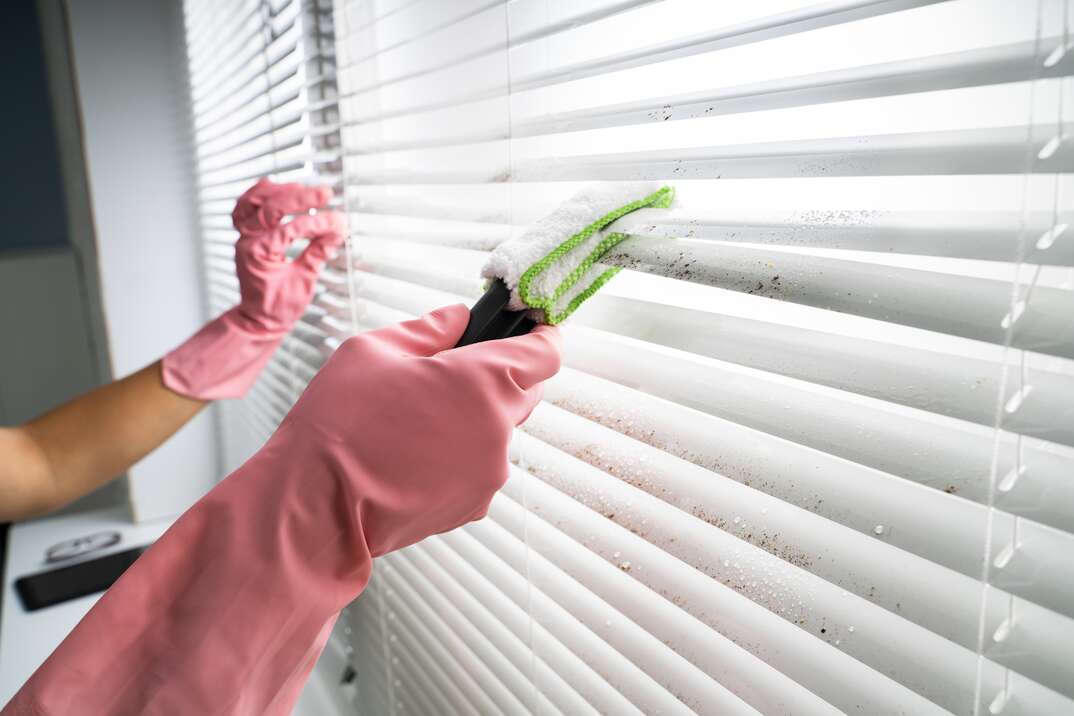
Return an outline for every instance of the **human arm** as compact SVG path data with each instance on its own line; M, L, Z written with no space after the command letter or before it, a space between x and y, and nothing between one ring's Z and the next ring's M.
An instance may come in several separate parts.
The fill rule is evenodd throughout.
M56 509L110 481L166 440L202 409L206 402L179 394L165 387L161 378L161 365L159 361L124 378L86 393L20 426L0 429L0 479L3 497L0 501L0 522L19 520Z
M524 336L452 349L465 328L469 312L461 305L347 340L326 363L266 445L186 513L111 589L2 712L4 716L47 716L70 713L74 704L85 715L210 713L222 716L287 714L339 610L359 594L368 581L376 557L481 517L508 474L507 450L513 427L524 421L541 397L541 383L559 369L558 333L546 327Z
M165 441L212 399L242 396L311 300L319 272L329 254L345 240L343 215L330 211L304 213L324 206L332 195L329 187L308 187L297 184L278 185L263 179L239 198L232 217L240 236L236 246L236 268L240 285L241 303L212 321L160 361L122 379L78 397L24 425L0 430L0 522L27 518L57 508L111 480ZM312 239L306 250L294 261L287 261L286 248L299 236ZM282 222L289 214L298 214L290 222Z

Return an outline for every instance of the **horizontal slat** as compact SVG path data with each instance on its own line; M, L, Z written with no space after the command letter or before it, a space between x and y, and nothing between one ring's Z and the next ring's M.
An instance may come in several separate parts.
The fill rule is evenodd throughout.
M274 20L271 28L265 24L265 18L259 13L249 19L241 30L231 33L225 43L219 44L196 58L203 69L191 72L192 101L199 108L220 95L229 87L239 86L243 78L248 78L251 65L265 67L270 63L270 57L279 57L280 37L287 34L287 30L295 25L298 9L297 2L292 10ZM287 39L286 44L293 45L293 41Z
M995 450L999 476L1028 465L1018 480L996 498L1000 506L1070 531L1074 526L1071 520L1074 490L1064 478L1071 460L1071 451L1037 440L1002 434L998 437L990 430L935 417L919 411L909 412L879 403L742 368L693 358L626 338L613 338L606 333L574 327L570 330L579 335L567 344L567 362L579 369L692 408L776 436L985 504L989 501L988 479ZM732 473L750 479L749 459L744 459ZM884 524L883 511L877 511L875 524ZM659 439L673 444L673 432Z
M227 4L217 3L211 10L199 12L201 19L192 16L189 21L187 48L188 56L198 58L201 63L217 58L226 56L213 54L229 36L233 38L247 38L249 34L242 32L252 24L260 24L262 11L259 2L247 2ZM226 50L232 50L234 46L228 46ZM198 67L198 63L193 63L194 68ZM197 25L203 25L199 30Z
M942 0L840 0L805 7L724 27L719 27L683 38L678 38L654 45L646 45L593 59L561 65L547 70L512 75L510 86L512 93L535 89L553 84L701 54L845 23L934 3ZM436 83L440 74L455 73L471 77L470 86L451 92L450 99L419 100L404 109L396 109L364 115L357 121L367 121L476 101L506 93L508 87L496 79L495 68L504 68L505 58L485 54L467 63L449 67L447 72L421 77L422 82ZM361 97L360 93L348 93L346 86L341 98ZM543 48L533 48L533 52L541 53Z
M706 702L700 695L726 706L728 713L756 713L725 692L655 638L646 633L605 602L581 585L568 579L535 581L536 570L558 573L558 568L535 553L518 549L522 543L493 518L475 523L468 528L469 533L532 584L528 589L531 614L541 615L541 623L562 642L587 659L610 684L621 692L644 713L693 714L690 703L699 708ZM498 495L490 509L490 516L502 509L510 509L510 499ZM604 623L612 617L622 627L613 633ZM667 689L676 683L675 694Z
M567 369L561 378L549 385L547 397L552 403L637 439L653 447L775 497L848 526L869 537L904 549L977 578L987 515L985 507L947 496L957 492L956 482L937 492L914 490L891 475L728 422ZM995 586L1009 586L1027 598L1074 617L1070 606L1074 585L1067 574L1070 568L1054 561L1070 551L1070 536L1032 522L1023 522L1022 532L1040 535L1040 542L1031 548L1024 537L1015 541L1020 546L1013 559L1025 569L1041 560L1057 570L1029 587L1030 580L993 575ZM733 523L730 502L706 508L706 514L736 535L771 550L784 550L783 541L771 540L768 531L758 532ZM1010 515L995 513L993 525L996 552L1011 542L1015 525ZM586 452L586 459L606 469L625 470L612 452L598 457ZM902 601L911 612L916 608L906 600L881 591L875 597L890 608ZM977 489L987 497L987 471L978 480ZM576 364L577 349L568 343L568 362ZM1069 490L1069 486L1060 481L1054 489ZM963 630L962 641L972 638ZM649 381L645 390L656 388ZM955 629L955 621L944 626ZM972 623L962 626L972 631Z
M788 107L949 89L1070 75L1074 68L1074 58L1068 53L1062 60L1047 68L1038 66L1038 44L1034 41L885 63L701 91L583 109L544 116L513 118L511 135L517 137L716 116L723 114L761 111ZM1062 44L1062 37L1041 40L1044 48Z
M374 23L390 15L418 2L426 2L430 0L344 0L337 8L343 12L338 13L337 22L349 30L355 30Z
M731 26L720 27L654 44L639 46L580 62L572 63L512 78L512 92L518 92L559 82L607 74L645 65L650 65L672 60L844 24L934 4L944 0L836 0L835 2L809 3L795 9L773 15L751 19Z
M280 84L298 71L304 59L297 45L298 31L297 26L287 34L278 38L258 55L238 74L236 83L223 86L209 95L201 102L194 105L195 127L209 126L221 117L232 112L243 106L257 96Z
M853 485L862 487L864 495L877 499L876 511L882 515L881 519L886 522L872 524L886 524L888 539L893 534L900 538L920 539L918 543L924 549L933 550L938 546L950 546L950 538L942 539L927 532L922 535L918 525L921 519L920 510L912 511L905 521L906 529L900 529L889 521L895 516L892 512L899 501L892 502L890 494L887 498L877 496L867 485L861 485L859 480L838 480L832 484L837 486L837 491L829 503L834 509L843 510L846 504L845 495L840 495L837 483L845 485ZM975 530L971 528L963 534L962 542L966 547L966 556L963 563L968 572L976 573L978 562L974 555L979 555L979 547L977 547L975 538L983 533L984 526L981 522L981 528ZM1043 615L1044 622L1040 623L1043 628L1037 629L1035 635L1038 646L1027 650L1040 655L1047 655L1050 644L1046 636L1051 630L1047 628L1048 620L1056 618ZM961 640L965 643L974 644L976 627L974 617L969 612L960 614L968 619L963 623ZM938 517L932 524L939 527L948 527L953 524L964 525L964 521L952 516L954 511L950 508L940 510ZM905 598L891 596L891 604L906 602L908 609L923 609L929 612L924 600L913 601L910 594ZM1042 545L1042 549L1035 551L1038 556L1054 555L1060 552L1069 551L1055 545L1047 546ZM1051 678L1048 674L1048 660L1042 657L1043 661L1034 662L1037 669L1041 669L1045 678ZM947 616L948 624L942 619L932 623L934 628L948 629L955 624L949 622L950 616ZM1062 608L1063 600L1068 601L1072 585L1067 585L1062 588L1062 594L1069 595L1058 600L1058 607ZM952 608L949 604L947 609L941 613L949 615L960 615L959 608ZM712 540L684 540L684 544L708 544ZM993 625L998 625L1003 615L995 615L988 622ZM825 498L814 494L813 499L817 500L817 510ZM1057 567L1056 572L1060 573L1071 572L1070 568ZM972 584L968 584L970 600L976 590ZM724 499L714 499L712 505L723 505ZM880 587L881 593L885 599L889 596L885 587ZM651 521L656 524L677 524L663 520ZM903 494L902 487L896 490L896 501ZM1040 593L1031 592L1031 598L1040 598ZM828 554L817 559L827 559L833 556ZM978 524L985 515L981 513L978 517ZM763 535L758 532L757 540L763 539ZM862 528L862 532L868 532L872 528ZM877 598L875 591L868 597ZM878 574L882 581L886 574ZM804 487L810 488L808 480ZM632 529L638 529L638 525L633 525ZM886 564L883 560L875 564ZM952 507L956 507L956 502L952 502ZM677 430L679 425L685 424L677 422ZM901 588L896 584L895 589ZM729 516L725 524L729 523ZM840 567L847 567L845 563ZM1030 561L1036 558L1031 556ZM1021 587L1026 587L1024 582ZM956 600L961 605L961 600ZM785 558L789 555L781 555ZM774 543L770 546L775 547Z
M525 578L500 561L462 528L441 537L426 540L412 550L424 553L451 576L464 590L480 600L525 646L533 658L535 683L549 685L547 691L550 698L562 698L564 691L574 690L600 713L630 714L636 716L642 713L594 669L603 667L603 654L592 663L588 663L561 643L539 621L531 618ZM563 691L557 688L560 682L568 685Z
M298 94L309 84L300 73L295 72L286 76L279 82L264 92L252 96L249 101L241 105L233 112L213 116L213 118L198 124L196 128L200 141L207 141L249 122L260 115L268 113L289 101L290 98Z
M301 144L305 141L309 133L308 123L298 121L264 134L229 151L207 155L199 163L199 170L205 174L221 169L237 166Z
M364 49L360 43L350 42L351 52L360 58L340 66L341 89L348 94L367 92L383 85L417 77L485 55L506 50L508 29L513 46L550 36L562 31L601 20L657 0L591 0L566 4L552 5L536 0L522 0L504 6L495 5L463 18L421 38L421 42L406 42L361 60Z
M932 212L966 214L988 211L1019 214L1029 209L1031 214L1054 212L1054 176L1030 176L1027 196L1026 178L1020 173L1013 175L926 175L870 177L778 177L759 181L752 179L722 179L676 182L676 208L664 212L672 218L685 212L705 215L709 212L727 210L758 212L797 212L813 223L824 223L826 217L844 216L848 222L860 216L860 212ZM368 185L347 187L348 210L372 213L403 214L427 218L496 223L525 227L553 211L559 204L585 186L587 182L556 181L544 183L510 183L407 185L384 186ZM1060 185L1064 187L1070 178L1063 174Z
M385 586L394 589L395 594L386 616L389 630L406 629L417 639L423 652L440 667L446 677L472 708L473 714L507 714L500 699L511 699L511 695L490 673L476 674L471 672L480 661L460 638L444 625L440 616L412 596L415 592L396 571L397 559L382 559L378 567L385 570ZM521 705L513 698L515 708Z
M274 147L272 151L253 158L227 164L215 169L202 171L200 179L201 188L215 187L240 181L277 171L279 167L301 166L315 154L303 138Z
M309 116L308 107L302 102L300 94L289 98L283 103L267 112L258 115L237 126L211 138L200 138L198 146L198 158L226 157L235 150L242 148L245 143L261 138L268 138L270 142L277 131L286 136L294 124L302 122L304 118Z
M1074 266L1074 241L1058 241L1074 221L1074 214L1053 212L941 211L840 210L744 209L731 208L711 210L696 207L665 210L640 210L618 220L609 230L642 238L676 238L795 247L825 248L1010 262L1019 260L1019 246L1025 244L1024 260L1045 265ZM353 211L350 215L352 228L359 234L405 239L409 241L489 251L508 239L523 233L526 227L491 221L393 214L394 206L367 205L371 211ZM1048 243L1047 249L1037 249L1037 243Z
M337 41L339 45L359 50L345 52L343 64L352 64L403 45L421 40L441 29L461 21L497 4L499 0L457 0L451 3L427 2L412 5L383 19L374 26L347 27Z
M852 501L856 508L855 528L869 535L876 525L888 525L885 538L973 577L977 574L984 513L966 512L959 521L950 518L960 501L937 505L933 530L967 529L940 538L935 531L918 529L922 513L911 509L900 519L892 512L904 488L879 478L867 481L868 471L838 460L801 474L796 466L816 462L830 452L987 505L990 495L988 478L995 442L993 431L935 419L924 413L902 413L878 404L763 376L752 370L691 362L665 352L651 352L640 343L574 328L567 344L566 363L643 390L821 450L796 456L789 446L757 445L756 449L741 450L756 442L745 433L711 445L714 425L703 428L691 446L678 449L682 456L745 482L755 481L780 498L826 515ZM1025 470L995 498L998 505L1069 529L1074 497L1067 474L1071 451L1008 435L1002 437L997 454L1001 476L1019 465L1033 465L1033 471ZM456 299L450 294L385 281L364 280L355 287L357 295L417 314ZM697 421L686 414L663 423L649 421L654 445L666 450L691 434L682 427ZM1055 594L1069 594L1074 588L1067 580L1037 582L1044 592L1027 591L1025 596L1061 610L1064 599L1050 596L1049 584L1067 584ZM629 409L637 399L628 397L617 410L606 410L607 424L614 427L622 420L640 421L637 411ZM616 394L608 387L594 389L592 399L563 403L592 419L588 404L600 395L607 402ZM1022 553L1028 563L1071 551L1041 546L1032 554ZM787 472L787 478L759 481L759 476ZM780 469L770 458L786 455L787 465ZM845 441L846 431L869 439ZM1058 567L1053 575L1074 573L1074 565L1069 569ZM581 384L566 395L583 395ZM841 475L848 469L856 472L853 477ZM785 487L800 484L800 492Z
M233 86L235 75L245 75L251 65L267 65L269 61L267 49L275 38L265 25L262 12L248 19L225 39L198 55L190 55L191 60L189 74L192 102L201 109L214 96L219 97L222 90L227 86ZM293 24L293 13L290 20Z
M550 492L533 483L527 484L527 500L534 510L555 520L560 530L566 529L608 561L656 588L674 584L688 606L723 633L738 632L741 643L754 644L762 659L788 673L814 693L848 713L897 713L900 706L908 713L944 713L906 691L910 688L955 713L972 711L977 656L861 602L821 581L813 582L777 559L770 567L747 552L724 551L716 532L697 542L691 517L669 522L644 508L649 501L633 491L633 509L647 513L649 526L640 532L662 530L677 545L685 543L699 550L704 544L711 557L740 565L738 581L768 580L770 590L781 596L791 617L758 616L752 627L733 597L712 592L722 588L708 580L709 595L703 596L686 589L681 577L674 579L667 572L674 564L661 551L649 552L645 542L624 529L611 536L605 526L612 524L591 513L576 513L580 506L572 500L541 501ZM557 543L554 532L542 519L531 516L523 529L524 512L518 505L509 513L496 502L490 515L517 535L525 534L532 549L550 556L585 584L602 585L586 572L573 571L560 555L576 553L580 547ZM626 506L614 482L580 482L559 472L548 472L543 478L594 492L603 488L603 497L610 503ZM1038 685L1027 691L1021 714L1044 713L1044 704L1073 704L1070 700ZM803 610L821 620L826 633L807 633L784 619L793 619L795 601L803 601ZM983 687L989 691L1003 687L1005 670L986 660L982 662ZM560 577L533 569L540 562L530 554L527 561L534 586L545 591L558 584ZM848 680L866 678L860 660L897 679L899 683L874 679L851 686ZM809 646L799 651L791 634L772 635L780 627L802 635ZM557 458L547 450L534 456L537 464L551 465ZM717 614L710 615L707 606L720 604ZM812 634L833 640L825 646ZM643 619L643 615L630 613L628 618Z
M602 258L602 262L735 291L741 291L953 335L1000 344L1010 341L1013 346L1074 359L1074 296L1063 289L1034 288L1030 302L1009 331L1007 317L1011 310L1011 288L1009 282L837 259L685 239L650 239L625 241Z
M385 665L385 658L375 650L363 654L363 663L358 665L374 672L372 680L374 689L387 690L391 695L376 693L383 701L384 710L379 713L389 713L394 710L412 710L419 714L452 714L456 713L439 688L430 679L424 667L418 665L414 656L404 649L397 647L392 650L390 671ZM354 638L359 641L373 641L379 634L364 613L359 612L354 620L355 632ZM376 701L365 702L371 709ZM382 685L382 681L387 681L387 686Z
M556 565L577 574L586 572L592 576L583 583L623 612L623 616L655 635L667 635L667 644L763 714L832 714L841 713L732 642L710 632L708 627L679 608L682 598L672 592L669 586L659 592L642 589L619 568L595 557L580 545L561 539L558 547L566 548L557 553ZM610 613L602 631L610 635L622 629L621 616ZM539 589L543 582L540 571L530 577Z
M909 713L938 715L945 712L867 668L848 655L757 606L677 560L668 559L658 549L646 550L644 541L568 499L551 502L553 491L533 481L526 484L526 499L534 513L527 516L518 503L510 499L495 499L489 517L498 527L520 539L524 533L529 550L524 564L518 564L515 569L526 569L534 588L573 608L575 599L563 597L578 589L578 579L603 593L605 597L631 606L627 612L607 611L615 617L616 630L604 629L614 635L621 623L647 619L630 598L641 589L673 589L684 597L682 607L715 630L754 651L762 645L775 646L773 631L780 635L779 647L766 650L762 658L827 702L845 712L883 713L900 704ZM596 551L604 562L630 574L631 580L616 580L619 589L578 572L577 560L585 556L588 550ZM563 542L541 516L546 514L556 520L558 531L566 530L575 540L561 562ZM787 669L787 660L798 654L797 669ZM544 559L556 554L556 567ZM511 481L519 481L524 477L515 473ZM486 527L484 522L474 526L473 531ZM802 678L810 671L814 671L813 679ZM577 541L584 534L585 546ZM528 525L523 532L524 515ZM557 507L565 511L556 516ZM808 652L809 660L800 658Z
M305 87L299 75L292 75L281 84L276 86L271 94L263 95L236 112L222 119L212 126L208 126L197 134L199 145L215 146L214 142L221 139L226 145L231 145L238 130L245 128L259 119L266 116L277 126L281 126L285 122L275 120L279 114L285 114L280 111L302 96L302 91ZM308 108L303 105L300 110L286 113L298 117Z
M887 325L878 325L875 338L862 334L863 326L848 326L844 335L832 333L838 323L812 329L801 316L793 318L801 327L779 323L780 316L757 320L757 307L728 305L724 310L714 296L709 311L697 311L624 298L602 297L579 316L618 333L643 335L669 346L988 425L994 422L1002 355L975 344L936 345L927 335L910 335L908 345L894 342ZM666 246L662 254L670 265L657 267L659 274L691 280L709 268L694 252L677 248L699 246L711 252L712 262L744 285L720 285L784 299L794 290L784 269L797 264L797 256L748 250L736 259L737 248L691 241L635 239L608 261L638 269L632 247ZM914 280L914 276L938 276L884 267L864 267L835 261L821 268L801 270L810 279L834 276L809 304L823 309L850 307L849 297L838 294L854 290L856 275L869 286L852 312L882 321L894 318L890 305L903 310L921 294L920 285L947 282ZM1031 362L1024 372L1024 381L1035 388L1004 418L1007 429L1067 444L1074 444L1074 437L1064 416L1074 395L1074 366L1067 365L1064 372L1035 368ZM421 266L415 266L415 279L393 269L406 265L408 255L420 265L423 248L408 243L358 236L358 268L421 283ZM919 327L967 334L978 326L978 340L992 329L979 315L985 308L974 304L957 313L958 291L955 299L919 300L931 323ZM1009 288L1000 282L967 279L970 284L994 287L995 317L993 339L1002 344L1000 321L1009 298ZM450 252L462 258L472 256L475 267L483 261L476 253ZM1040 295L1069 298L1068 292L1049 289ZM962 293L976 301L988 294L979 291ZM794 358L804 351L813 358L808 362ZM1007 388L1011 396L1019 388L1011 382ZM963 279L952 277L950 281L958 286ZM922 323L905 317L906 324ZM451 291L449 283L437 285Z
M987 515L984 508L973 510L944 495L927 495L887 479L875 499L888 501L887 520L878 536L874 531L852 533L833 522L799 509L666 455L663 451L640 445L549 406L541 406L524 426L526 432L735 536L967 648L975 650L981 621L963 606L980 593L979 572L958 576L930 560L950 533L963 531L952 540L976 545L980 556ZM989 634L999 628L1011 608L1019 614L1023 629L1016 644L1007 644L1011 655L1033 655L1019 660L1025 675L1063 692L1074 679L1074 672L1059 666L1064 660L1057 650L1056 634L1069 631L1074 639L1074 609L1074 580L1061 576L1041 578L1035 569L1032 578L996 580L995 586L1012 583L1020 593L1066 612L1066 618L1019 599L1014 600L997 590L991 593L983 623ZM665 549L704 572L735 586L742 576L719 569L706 554L690 556L692 547L666 544L667 535L676 533L658 526L646 527L645 517L620 504L608 503L585 492L577 499L638 534L663 534ZM1068 536L1023 526L1017 548L1043 558L1050 568L1065 569L1050 556L1074 549ZM765 594L773 587L769 584L737 586L744 594L806 628L817 630L810 614L797 614L777 595ZM891 548L884 542L899 543L900 526L915 530L915 554ZM522 440L519 450L527 454L531 471L541 473L541 447ZM859 509L852 493L834 509L852 513ZM996 536L1010 529L1010 518L996 520ZM1026 536L1031 531L1041 542L1034 545ZM561 395L571 389L556 387L554 394ZM944 497L950 505L938 506ZM777 479L767 472L765 480Z
M1042 150L1057 135L1055 126L1036 127L1008 127L971 130L928 132L766 143L741 146L693 147L683 150L660 150L626 154L561 157L552 162L541 162L514 167L512 173L514 181L671 179L756 178L787 176L856 176L1021 173L1025 167L1027 137L1032 148ZM1032 171L1044 173L1068 172L1074 169L1074 151L1064 143L1050 156L1032 164ZM378 183L397 183L411 180L403 174ZM1064 135L1074 131L1074 125L1063 126ZM435 174L425 175L426 180L439 181Z
M393 643L392 656L401 661L410 661L415 668L409 671L414 683L408 684L403 693L419 689L435 703L438 709L435 713L444 713L462 716L477 716L481 713L446 672L445 668L454 665L451 660L443 661L429 653L430 640L415 633L414 628L398 620L389 627L389 638ZM393 685L397 690L402 690L403 685L397 677Z
M446 568L420 549L400 551L393 561L411 589L439 614L447 615L468 644L481 652L483 661L489 669L493 669L520 700L521 711L560 714L597 714L595 710L560 678L556 676L554 690L538 691L530 680L533 675L535 654L501 622L493 615L491 606L486 607L469 590L462 588ZM528 616L515 606L516 620L528 621ZM554 674L544 664L543 675ZM561 706L555 704L549 699L555 699Z
M751 144L552 157L511 163L504 142L456 148L451 155L471 153L472 163L429 160L412 164L398 156L390 163L363 158L364 168L349 167L348 183L358 185L457 184L515 181L520 182L584 181L756 179L782 177L835 177L852 176L1021 174L1026 164L1026 135L1031 135L1030 146L1041 151L1057 136L1055 126L1009 127L797 140ZM1070 172L1074 166L1074 149L1064 142L1052 154L1030 165L1033 173ZM1074 125L1066 127L1063 133L1074 132ZM375 170L374 163L385 166Z
M536 655L547 661L589 701L605 713L651 713L658 707L663 713L678 714L692 713L643 672L617 652L611 649L571 613L527 582L524 569L519 563L524 560L525 546L489 519L442 536L443 543L465 559L465 566L458 564L457 569L467 571L475 569L489 578L501 593L540 619L531 619L531 648ZM615 709L607 712L605 703Z
M846 249L902 254L1014 262L1020 259L1045 265L1074 266L1074 241L1054 241L1045 249L1036 248L1045 236L1051 237L1059 227L1069 226L1074 220L1074 213L973 211L949 211L812 210L814 211L729 209L705 210L700 208L661 212L654 209L636 212L615 223L613 230L641 237L691 238L735 243L756 243L776 246ZM1059 237L1067 230L1059 228Z
M393 621L396 604L408 611L411 620L424 627L444 662L457 664L464 676L456 679L469 692L475 692L470 701L481 704L482 713L520 714L531 712L519 698L528 691L516 672L511 675L516 678L505 683L494 669L504 663L504 656L493 648L476 629L459 618L453 607L433 592L421 589L423 577L402 555L394 554L382 560L378 567L385 570L386 584L393 587L396 595L388 619Z
M1019 81L1035 80L1038 74L1037 43L1033 41L998 47L975 48L961 52L825 71L810 75L772 79L674 95L647 95L640 99L608 105L585 103L582 109L557 110L562 103L545 98L524 104L486 99L347 127L349 151L361 154L492 141L511 136L516 139L589 130L585 140L601 139L595 128L624 139L623 128L633 124L635 134L647 125L659 125L659 132L668 132L666 121L690 120L705 137L743 135L743 128L715 119L744 113L782 113L775 121L775 137L797 134L800 127L827 127L828 134L842 134L841 126L853 127L854 113L872 119L867 124L883 126L883 121L907 123L920 116L938 123L970 104L979 105L979 118L986 119L1014 103ZM1069 76L1074 68L1074 59L1069 56L1042 71L1046 77ZM1044 42L1061 46L1061 37ZM1000 95L1012 95L1006 102L995 99ZM755 114L744 122L758 122ZM1021 121L1018 114L1008 121ZM893 102L901 96L901 107Z
M436 69L460 63L478 56L504 50L506 46L507 12L505 3L483 3L485 7L422 37L420 42L407 42L369 56L365 43L348 41L346 55L353 60L341 64L338 70L341 93L349 94L371 91L384 84L422 75Z

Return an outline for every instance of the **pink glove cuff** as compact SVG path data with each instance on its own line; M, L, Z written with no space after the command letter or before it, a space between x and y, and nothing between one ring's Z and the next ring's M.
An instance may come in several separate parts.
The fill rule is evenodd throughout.
M207 324L184 343L166 355L162 362L162 378L165 386L176 393L200 400L210 400L241 397L247 392L282 341L287 332L268 332L263 328L251 326L236 306Z

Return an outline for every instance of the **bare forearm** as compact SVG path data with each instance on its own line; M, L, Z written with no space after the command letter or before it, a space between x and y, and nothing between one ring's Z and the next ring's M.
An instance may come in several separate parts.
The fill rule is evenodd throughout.
M0 521L21 519L57 508L97 488L124 471L162 443L195 415L206 403L174 393L162 384L159 361L127 377L78 397L20 427L0 430L0 451L5 457L0 463L0 482L5 488L0 494Z

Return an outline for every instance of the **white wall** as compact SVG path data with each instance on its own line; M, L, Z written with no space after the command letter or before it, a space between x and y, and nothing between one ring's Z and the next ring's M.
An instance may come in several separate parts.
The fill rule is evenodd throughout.
M102 293L114 375L123 376L154 361L201 326L204 316L197 231L180 3L163 0L68 0L72 58L79 92L89 183L97 234ZM216 482L218 465L212 414L206 410L167 443L129 471L131 498L136 518L147 519L180 512Z

